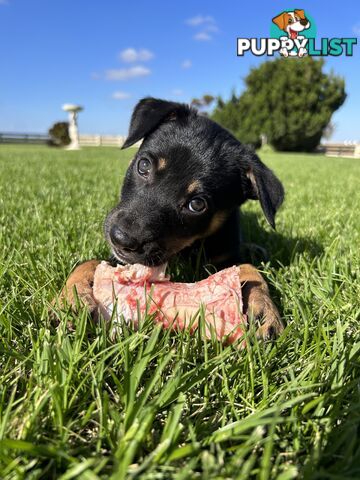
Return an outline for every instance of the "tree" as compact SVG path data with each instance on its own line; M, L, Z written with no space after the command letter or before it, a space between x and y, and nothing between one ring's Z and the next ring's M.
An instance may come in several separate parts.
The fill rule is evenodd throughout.
M48 143L52 146L58 146L62 147L70 144L69 127L69 123L67 122L56 122L49 130L50 142Z
M206 111L214 101L215 97L209 94L205 94L200 98L193 98L191 102L191 105L201 110L204 115L207 115L207 111Z
M332 115L344 102L346 97L344 80L332 73L328 74L323 72L324 61L308 57L304 58L281 58L263 63L258 67L251 70L245 80L246 88L239 98L233 93L230 99L226 103L220 98L211 118L230 130L244 143L252 144L256 147L260 147L260 139L262 134L266 136L270 144L278 150L297 151L312 151L317 147L331 120Z

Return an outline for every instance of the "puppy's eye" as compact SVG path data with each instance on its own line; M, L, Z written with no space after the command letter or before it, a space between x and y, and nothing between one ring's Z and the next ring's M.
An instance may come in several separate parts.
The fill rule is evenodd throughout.
M293 19L291 18L289 18L288 21L289 24L292 24L293 23Z
M207 203L205 199L201 197L194 197L188 204L188 208L191 212L196 213L200 213L204 212L207 208Z
M146 177L148 177L150 173L151 169L151 161L145 158L141 158L138 162L137 167L138 172L141 176Z

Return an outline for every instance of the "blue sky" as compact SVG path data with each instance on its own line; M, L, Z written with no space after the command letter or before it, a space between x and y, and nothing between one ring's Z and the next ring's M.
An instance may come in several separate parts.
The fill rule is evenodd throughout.
M1 63L0 86L0 131L45 132L54 121L67 118L61 107L63 103L81 103L86 109L80 114L79 123L81 133L126 134L131 110L138 99L147 95L187 102L192 98L207 93L228 97L232 89L241 92L244 78L251 67L259 64L265 57L258 58L251 55L236 57L236 37L269 36L271 19L284 9L299 8L307 10L316 21L318 37L360 37L360 0L326 1L303 0L299 2L259 0L245 1L162 0L154 1L139 0L122 2L113 0L0 0L0 49ZM328 57L325 68L345 77L348 96L345 105L332 117L336 128L332 140L360 140L360 45L356 45L353 57Z

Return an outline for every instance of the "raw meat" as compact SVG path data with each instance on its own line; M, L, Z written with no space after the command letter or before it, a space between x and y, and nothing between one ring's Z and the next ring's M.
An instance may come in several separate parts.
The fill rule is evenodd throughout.
M94 281L93 294L105 319L110 319L114 314L114 321L121 323L121 321L132 322L137 328L139 312L142 316L146 313L153 315L154 321L162 324L164 328L184 329L189 327L191 334L198 327L200 310L204 312L206 337L211 338L213 334L218 339L231 343L243 336L246 324L246 317L243 313L239 267L230 267L196 283L180 283L172 282L165 275L165 267L150 268L139 264L113 267L103 261L96 269Z

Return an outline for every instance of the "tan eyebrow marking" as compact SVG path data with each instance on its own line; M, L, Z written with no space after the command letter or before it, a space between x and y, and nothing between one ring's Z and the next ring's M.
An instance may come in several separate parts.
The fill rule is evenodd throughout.
M199 181L198 180L194 180L188 185L187 192L190 193L194 192L196 189L200 188L201 185Z
M158 170L162 170L166 168L167 162L165 158L160 158L159 161L158 166Z

